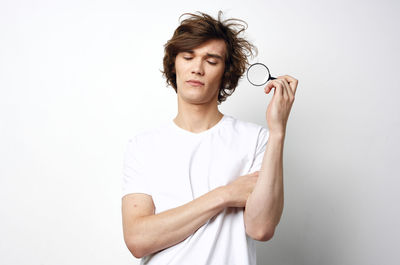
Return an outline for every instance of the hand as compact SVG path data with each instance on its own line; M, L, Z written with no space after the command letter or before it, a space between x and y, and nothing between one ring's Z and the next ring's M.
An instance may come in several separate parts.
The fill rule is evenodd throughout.
M291 108L295 98L295 95L298 83L298 80L288 75L283 75L285 76L280 76L273 80L268 81L267 85L264 89L267 94L275 87L274 94L267 108L266 116L268 127L270 134L285 135L286 127Z
M224 185L225 193L226 197L227 207L245 207L247 200L249 196L252 192L256 184L259 175L259 171L256 171L250 174L241 176L236 179L225 186Z

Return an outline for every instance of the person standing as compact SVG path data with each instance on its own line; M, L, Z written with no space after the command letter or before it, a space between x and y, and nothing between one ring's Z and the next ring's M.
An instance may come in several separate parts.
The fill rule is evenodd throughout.
M299 81L288 75L280 76L268 82L264 89L266 94L275 91L267 108L266 117L268 128L221 113L217 107L233 93L248 64L247 57L256 50L252 44L240 36L245 29L244 21L236 19L222 20L220 11L217 20L207 14L199 12L198 14L187 14L165 46L164 69L163 73L168 83L177 93L178 111L176 117L154 128L141 131L129 140L125 155L123 172L122 213L124 240L129 251L137 258L141 258L141 264L199 264L203 265L240 264L256 264L255 240L266 241L272 238L282 215L284 201L283 184L283 149L287 123Z

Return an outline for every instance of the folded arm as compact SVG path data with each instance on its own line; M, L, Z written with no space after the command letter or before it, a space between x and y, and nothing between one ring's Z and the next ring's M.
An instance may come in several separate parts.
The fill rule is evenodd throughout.
M226 203L224 193L221 188L217 188L184 205L154 215L155 207L153 201L150 195L137 193L127 195L122 198L122 212L124 239L127 246L130 251L137 259L148 255L176 244L182 241L192 234L203 225L211 218L219 213L226 207Z

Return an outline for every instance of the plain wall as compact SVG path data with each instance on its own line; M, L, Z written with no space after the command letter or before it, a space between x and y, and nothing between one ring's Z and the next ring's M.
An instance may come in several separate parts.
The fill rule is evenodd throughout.
M400 215L398 203L400 199L398 170L400 141L399 90L400 33L399 3L395 1L199 1L166 1L162 3L151 1L20 1L2 0L0 6L0 264L35 265L139 264L124 245L122 234L120 193L123 155L128 139L138 131L175 117L177 109L176 95L161 76L163 46L178 25L178 16L185 12L204 11L216 17L218 9L224 11L226 18L233 17L245 20L249 25L246 35L259 49L259 56L253 60L266 63L274 76L289 74L300 81L287 128L284 156L285 209L273 240L258 243L258 264L289 265L350 265L400 264L398 256ZM266 126L265 111L271 97L243 79L232 96L220 106L221 112Z

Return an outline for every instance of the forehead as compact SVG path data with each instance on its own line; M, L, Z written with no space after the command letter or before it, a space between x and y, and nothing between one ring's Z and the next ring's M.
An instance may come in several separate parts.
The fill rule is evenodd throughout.
M218 39L215 39L207 41L206 42L202 44L197 47L192 49L193 52L200 54L206 54L208 53L213 54L217 54L223 57L225 56L226 52L226 45L224 40Z

